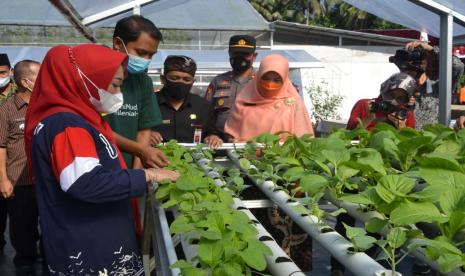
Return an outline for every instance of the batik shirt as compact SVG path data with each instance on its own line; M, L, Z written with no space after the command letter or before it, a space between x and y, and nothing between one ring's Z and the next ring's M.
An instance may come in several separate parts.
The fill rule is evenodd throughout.
M130 198L142 195L147 187L143 170L121 169L116 148L107 138L79 116L71 113L57 113L42 120L35 128L32 140L32 163L35 182L44 250L51 275L142 275L143 271L141 257L137 248L134 222L131 210Z

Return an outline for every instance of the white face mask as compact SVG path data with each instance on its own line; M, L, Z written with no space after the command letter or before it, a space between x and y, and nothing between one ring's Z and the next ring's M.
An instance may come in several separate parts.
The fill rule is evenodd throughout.
M114 113L120 109L123 104L123 94L120 92L113 94L103 89L97 87L78 67L78 72L80 76L89 95L89 99L91 103L98 112L103 113L108 113L106 114ZM92 96L83 78L83 77L87 79L95 88L97 88L100 100L98 100Z
M2 88L6 86L10 82L11 78L11 76L7 76L9 77L1 78L0 79L0 88Z

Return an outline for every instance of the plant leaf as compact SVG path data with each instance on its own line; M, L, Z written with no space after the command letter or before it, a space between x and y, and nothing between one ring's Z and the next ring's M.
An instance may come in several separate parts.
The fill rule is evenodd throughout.
M289 182L293 182L301 178L304 173L304 169L303 168L299 166L300 167L292 167L287 170L283 175L283 178Z
M372 247L377 240L373 237L369 236L357 236L352 239L352 240L354 244L360 251L364 251Z
M221 240L216 241L203 238L200 239L200 240L198 252L200 260L206 263L211 267L214 267L220 263L223 256L224 250L224 248Z
M391 203L397 197L405 197L412 189L415 185L415 180L403 176L397 175L385 175L379 180L378 184L375 189L378 195L387 203Z
M389 222L390 221L386 219L382 219L375 217L373 218L372 218L365 223L365 228L368 232L373 233L377 233L381 231Z
M348 150L344 148L337 151L333 150L322 150L322 155L331 163L336 167L337 167L343 162L349 161L350 159L350 154Z
M396 249L400 247L407 241L406 232L405 228L399 227L395 227L389 231L387 236L386 238L390 247Z
M464 188L452 189L448 189L446 188L440 195L439 203L442 210L445 214L449 215L454 212L457 211L461 212L465 212L465 186Z
M239 161L239 163L241 167L242 168L246 170L250 169L251 165L250 161L248 159L242 158Z
M348 226L347 224L343 223L344 226L346 230L346 234L348 238L352 240L355 237L365 236L366 235L366 231L362 228Z
M315 194L324 190L328 184L328 180L326 178L319 175L311 174L307 174L303 176L302 176L300 180L300 185L302 189L302 191L307 192L311 196L315 195Z
M437 186L445 188L456 188L465 187L465 174L455 171L436 168L428 168L420 167L420 173L421 177L429 184L433 186L437 185Z
M429 202L411 202L407 200L402 203L395 209L391 212L390 217L392 221L395 225L407 225L414 224L420 222L431 222L435 221L439 222L443 222L447 221L447 217L442 216L437 208L433 203Z

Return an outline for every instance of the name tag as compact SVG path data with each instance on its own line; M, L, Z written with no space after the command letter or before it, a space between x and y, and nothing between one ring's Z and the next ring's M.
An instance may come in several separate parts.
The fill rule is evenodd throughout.
M162 123L163 124L169 125L171 122L170 120L163 120Z

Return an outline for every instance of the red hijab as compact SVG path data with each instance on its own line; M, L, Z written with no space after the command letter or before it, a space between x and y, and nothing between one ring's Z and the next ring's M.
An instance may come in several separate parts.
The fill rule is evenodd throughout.
M84 80L94 99L100 99L96 88L86 79L80 79L76 65L99 88L107 89L120 65L126 67L128 56L106 47L94 44L84 44L73 47L62 45L50 49L43 62L35 83L32 95L26 115L26 122L25 141L29 164L31 164L31 141L33 132L37 124L48 116L61 112L67 112L76 114L82 117L93 127L101 133L116 146L111 127L94 108L89 99L89 95L83 83ZM136 198L131 198L131 205L135 221L136 233L141 235L142 231ZM123 169L127 167L117 146L119 163Z
M25 141L26 145L26 151L30 165L31 142L33 131L39 122L50 115L61 112L67 112L76 114L82 117L93 127L104 135L110 141L116 145L110 126L94 108L89 99L89 95L78 73L77 66L99 88L107 89L119 66L125 66L127 61L127 55L115 51L106 47L94 44L85 44L73 47L62 45L50 49L43 62L35 83L32 95L26 115ZM99 99L98 91L89 81L84 78L87 86L94 98ZM122 167L127 168L120 153L119 160Z

